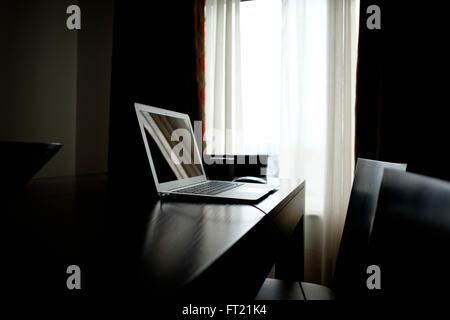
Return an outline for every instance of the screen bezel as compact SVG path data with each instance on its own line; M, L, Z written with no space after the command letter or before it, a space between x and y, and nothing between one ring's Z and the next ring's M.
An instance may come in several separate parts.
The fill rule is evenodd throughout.
M156 188L159 193L164 192L194 184L207 181L202 162L200 164L202 175L197 176L173 181L159 183L157 174L154 165L153 160L145 132L144 126L140 116L139 117L139 112L146 112L168 116L177 118L185 120L188 122L190 131L194 141L194 145L195 151L197 155L197 159L202 159L201 155L198 148L197 142L195 138L189 116L186 114L176 112L154 107L145 105L138 103L134 104L141 132L149 161Z

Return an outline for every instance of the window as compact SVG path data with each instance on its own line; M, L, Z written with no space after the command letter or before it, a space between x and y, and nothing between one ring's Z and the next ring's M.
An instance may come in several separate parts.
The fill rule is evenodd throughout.
M241 59L242 94L243 124L242 133L244 145L243 149L246 154L267 154L276 155L279 151L280 130L281 74L281 0L258 0L256 1L244 1L240 3Z
M352 184L354 168L354 123L357 45L359 22L359 0L256 0L252 1L226 0L206 0L205 56L206 60L206 89L205 122L206 128L217 129L221 134L228 129L235 132L230 137L209 144L213 150L262 154L267 153L271 155L268 168L271 175L292 179L305 179L307 183L305 198L305 215L318 217L318 230L306 229L305 254L321 248L318 264L310 269L321 274L308 275L326 281L331 274L341 228L345 220L346 207ZM236 138L235 130L241 130L241 138Z

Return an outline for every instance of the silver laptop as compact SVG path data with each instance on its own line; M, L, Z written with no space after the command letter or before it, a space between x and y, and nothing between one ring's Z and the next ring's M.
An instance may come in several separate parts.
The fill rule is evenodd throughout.
M193 132L189 116L185 114L135 103L135 108L144 143L158 194L162 196L172 194L177 195L249 201L257 201L276 188L266 184L241 183L237 182L208 180L205 174L200 153Z

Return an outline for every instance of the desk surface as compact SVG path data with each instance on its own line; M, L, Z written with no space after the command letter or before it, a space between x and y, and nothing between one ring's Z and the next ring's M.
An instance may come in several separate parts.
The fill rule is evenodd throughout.
M265 234L276 233L276 227L271 221L290 200L304 188L304 181L279 180L280 189L256 204L231 204L206 202L200 203L157 199L148 185L131 186L128 182L122 181L114 183L105 175L91 176L34 180L19 194L11 198L7 206L8 218L11 227L8 233L11 274L23 277L15 285L29 283L20 266L28 266L34 261L39 261L40 270L46 286L50 289L54 286L56 290L64 288L66 276L65 269L70 264L80 265L86 290L97 291L128 289L133 291L138 287L144 287L154 293L163 291L170 292L176 291L198 278L219 261L241 242L259 230L258 241L273 241L269 238L260 240ZM238 253L239 259L246 259Z

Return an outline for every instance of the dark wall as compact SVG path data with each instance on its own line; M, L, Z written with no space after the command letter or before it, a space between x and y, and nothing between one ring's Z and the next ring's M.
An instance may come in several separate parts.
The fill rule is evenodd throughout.
M113 7L112 0L43 0L37 1L15 0L0 1L0 141L49 142L60 142L65 146L37 173L36 177L48 177L102 173L107 171L109 109ZM81 30L68 30L66 26L67 6L77 3L81 10Z
M76 126L76 174L83 174L102 173L107 171L108 145L109 134L108 130L109 120L111 73L112 37L113 25L113 0L78 0L79 5L82 11L82 29L77 31L78 39L77 58L77 103Z
M427 4L417 1L399 1L361 0L361 27L360 31L356 123L356 155L360 157L408 163L408 170L415 172L440 178L450 180L449 130L450 122L447 115L449 94L448 83L449 71L449 49L447 45L447 31L446 12L440 4ZM366 27L367 7L375 3L381 7L381 30L370 30Z
M0 6L0 141L45 142L59 142L65 145L55 156L37 175L41 177L63 176L76 174L76 127L77 75L77 31L71 31L66 28L66 8L71 4L77 4L78 1L65 1L44 0L38 1L14 0L1 0Z
M110 128L109 171L112 175L134 177L150 176L150 169L136 117L133 104L136 102L190 114L191 121L199 119L198 110L198 102L195 69L193 0L176 2L162 1L124 1L115 3L115 9L113 43Z

